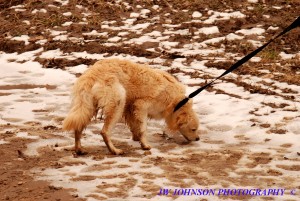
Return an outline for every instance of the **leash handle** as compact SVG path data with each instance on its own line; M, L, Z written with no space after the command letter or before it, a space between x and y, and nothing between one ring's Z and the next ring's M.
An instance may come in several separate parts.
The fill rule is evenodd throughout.
M189 96L179 102L174 109L174 112L178 110L180 108L185 104L187 103L189 99L194 97L200 93L202 91L211 85L217 80L231 72L239 67L256 55L258 53L261 51L272 42L281 36L295 28L300 27L300 15L295 21L286 28L279 34L257 49L253 51L232 65L232 66L219 76L217 77L207 84L199 88L190 94L189 95Z

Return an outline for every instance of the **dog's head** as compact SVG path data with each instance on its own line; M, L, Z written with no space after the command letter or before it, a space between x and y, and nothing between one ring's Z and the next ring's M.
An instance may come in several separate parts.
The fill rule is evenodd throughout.
M199 140L198 129L199 125L199 121L198 117L192 108L192 100L189 101L183 106L175 112L171 112L169 117L166 122L168 127L171 131L178 131L189 141L197 141Z

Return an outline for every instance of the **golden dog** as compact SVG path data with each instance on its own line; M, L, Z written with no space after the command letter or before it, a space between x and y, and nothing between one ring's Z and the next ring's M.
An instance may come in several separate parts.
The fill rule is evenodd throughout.
M142 149L147 150L151 148L148 144L145 136L147 124L147 118L160 119L164 119L168 128L172 131L179 131L188 141L198 141L199 139L197 132L199 124L198 118L192 107L192 101L190 101L174 113L174 108L178 102L182 100L185 96L185 87L169 74L163 71L150 68L146 65L136 64L128 61L115 59L105 59L97 62L86 71L76 82L73 89L73 98L70 112L63 123L63 130L74 130L75 134L75 152L78 154L83 154L80 141L82 132L90 122L93 116L101 109L104 115L104 125L101 132L104 141L111 153L116 154L123 154L124 152L114 146L110 138L111 132L114 126L120 119L123 116L131 131L133 136L133 140L140 141Z

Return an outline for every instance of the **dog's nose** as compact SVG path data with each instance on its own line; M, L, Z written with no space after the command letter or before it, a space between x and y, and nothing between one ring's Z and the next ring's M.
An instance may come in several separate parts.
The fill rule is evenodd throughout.
M194 140L199 141L201 139L198 137Z

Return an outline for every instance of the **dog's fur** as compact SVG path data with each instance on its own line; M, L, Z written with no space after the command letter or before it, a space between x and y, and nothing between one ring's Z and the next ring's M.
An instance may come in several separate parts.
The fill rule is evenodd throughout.
M142 148L146 150L150 149L145 137L147 124L147 118L160 119L164 119L169 129L173 131L179 131L187 140L192 141L199 140L197 132L199 123L197 115L193 110L191 100L177 111L173 112L175 105L185 97L185 87L169 74L163 71L149 68L145 65L136 64L128 61L115 59L105 59L97 62L86 71L76 82L73 89L73 97L71 109L63 124L63 130L74 130L75 134L75 152L78 154L83 154L80 141L82 132L90 122L93 116L97 113L100 107L104 115L104 125L101 131L104 141L112 154L123 154L124 152L114 146L110 139L111 132L114 126L120 119L123 116L131 131L133 136L133 140L140 141Z

